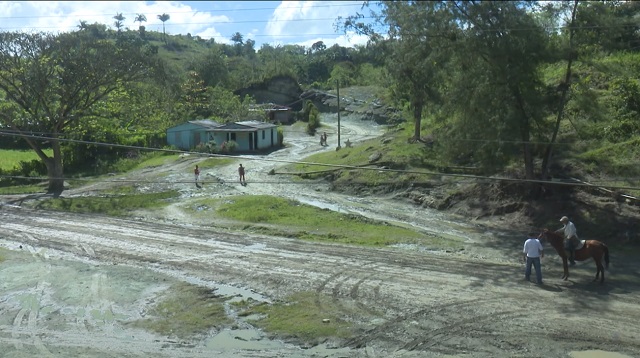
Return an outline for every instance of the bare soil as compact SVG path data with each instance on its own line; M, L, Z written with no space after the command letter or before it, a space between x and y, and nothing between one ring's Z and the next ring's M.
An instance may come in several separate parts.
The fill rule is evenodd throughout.
M180 190L182 199L161 211L138 212L127 218L40 211L20 206L20 198L6 196L0 209L0 243L5 260L0 264L0 353L4 357L442 357L562 357L615 352L632 357L640 356L640 263L614 251L604 285L591 282L596 266L587 261L572 269L569 281L561 281L561 263L550 247L543 261L544 286L524 281L521 247L530 222L513 221L516 216L469 217L470 209L444 212L416 205L405 195L355 196L331 191L329 182L319 181L301 183L288 176L267 174L289 162L322 150L336 150L336 131L329 132L329 147L320 147L318 138L292 131L285 134L288 147L265 156L245 156L226 167L202 168L203 188L191 184L193 167L203 158L188 155L169 165L147 169L65 192L64 196L97 195L120 184L117 179L137 180L139 191ZM149 307L172 282L183 281L208 287L232 301L238 297L273 302L301 290L330 297L347 319L360 327L355 339L330 341L311 347L288 337L274 337L256 329L239 316L233 329L213 330L206 335L182 340L133 328L127 323L144 317ZM321 207L414 227L424 233L465 239L465 250L457 252L435 251L416 246L369 248L308 242L227 229L224 223L192 216L185 208L195 198L240 195L268 194L291 198ZM348 115L342 118L341 136L354 143L383 134L384 128ZM241 161L247 168L247 186L239 185L236 168ZM322 122L335 128L336 116L324 115ZM318 298L317 305L327 304Z

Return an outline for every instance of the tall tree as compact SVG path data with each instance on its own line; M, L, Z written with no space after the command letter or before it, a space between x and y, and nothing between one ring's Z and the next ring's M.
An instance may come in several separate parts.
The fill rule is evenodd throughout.
M134 21L139 23L139 32L141 36L144 36L145 30L144 25L143 27L142 23L147 21L146 15L138 13L140 14L137 14Z
M0 123L23 135L27 135L34 131L49 133L52 156L43 152L43 144L36 139L25 137L29 145L46 165L49 178L49 192L56 194L62 193L64 171L61 148L62 144L61 138L69 127L75 125L91 115L96 105L106 100L111 93L123 84L147 77L149 56L142 44L123 41L115 43L98 39L84 31L56 35L41 33L30 34L15 32L0 32L0 89L5 95L5 100L0 102Z
M116 21L114 23L115 28L116 27L118 35L119 34L120 34L122 30L124 20L126 19L123 15L122 13L117 13L117 15L113 17Z
M544 180L547 177L555 143L557 138L561 122L564 116L564 112L571 86L572 71L572 67L575 55L577 53L574 48L574 41L576 20L579 1L575 0L571 9L568 27L568 41L566 49L566 53L567 67L566 67L564 80L558 86L559 99L558 107L556 111L556 120L551 135L551 139L545 151L542 163L541 171L541 175Z
M387 60L385 64L389 73L395 80L394 96L398 99L408 101L414 121L414 130L413 139L420 141L423 111L428 102L438 102L439 92L439 72L443 65L442 47L449 46L451 32L455 24L446 2L438 1L412 1L408 2L381 2L382 9L380 13L372 12L373 17L389 30L385 37L374 31L372 25L363 23L360 14L346 19L343 25L345 29L351 29L369 35L371 42L378 45L384 44ZM327 51L333 50L335 46Z
M160 15L157 15L157 17L163 24L163 38L166 45L167 42L166 37L165 26L165 22L169 20L171 15L164 13Z
M487 167L498 168L508 164L514 153L521 153L526 179L534 179L534 156L531 145L532 137L543 135L538 128L543 128L545 88L540 77L539 67L548 60L548 35L532 15L530 2L483 2L457 1L448 3L461 29L461 34L456 46L449 92L450 96L448 106L456 121L452 122L450 135L459 143L459 148L472 156L477 164Z

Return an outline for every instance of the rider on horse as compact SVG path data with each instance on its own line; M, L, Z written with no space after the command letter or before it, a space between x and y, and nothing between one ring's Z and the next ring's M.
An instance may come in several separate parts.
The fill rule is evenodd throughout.
M569 254L569 258L571 265L575 265L575 247L579 244L579 240L577 235L577 231L575 225L569 220L567 216L563 216L560 221L563 225L563 227L555 231L557 232L555 233L564 234L565 240L565 247Z

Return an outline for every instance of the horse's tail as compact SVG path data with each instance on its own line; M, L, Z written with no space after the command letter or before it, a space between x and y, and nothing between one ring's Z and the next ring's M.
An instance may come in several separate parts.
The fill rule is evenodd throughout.
M608 270L609 264L609 250L607 245L605 244L603 244L604 254L605 268L607 268Z

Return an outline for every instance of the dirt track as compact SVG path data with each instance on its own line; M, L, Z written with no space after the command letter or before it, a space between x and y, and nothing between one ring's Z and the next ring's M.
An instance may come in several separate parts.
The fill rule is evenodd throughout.
M418 230L462 237L469 242L464 253L431 252L417 248L374 249L313 243L210 229L182 214L176 204L160 214L139 213L137 218L128 219L38 211L6 205L0 208L0 245L11 250L8 260L0 264L0 347L3 357L350 357L426 357L448 355L478 357L568 357L570 352L597 349L640 357L640 266L613 254L605 286L589 282L596 269L591 261L573 269L570 281L560 281L561 266L551 251L543 261L545 286L539 286L522 281L521 233L501 231L387 199L346 197L326 191L326 184L285 185L265 173L282 163L246 159L248 187L235 185L235 164L203 175L212 181L201 190L176 182L189 179L194 158L186 158L175 166L154 170L166 183L149 183L149 191L156 186L179 188L185 199L207 195L267 193L296 198L321 206L364 214L370 217L413 225ZM232 338L224 340L222 334L181 342L127 327L123 322L140 317L156 292L173 280L184 280L217 289L222 293L270 301L297 291L310 291L329 296L347 317L363 327L358 337L337 348L332 341L310 350L268 339L263 335L243 337L253 329L239 318L237 332L222 332ZM285 151L273 153L268 158L294 160L321 149L314 139L291 135L292 145ZM382 130L353 121L344 124L352 142ZM66 195L87 195L102 188L92 187Z

